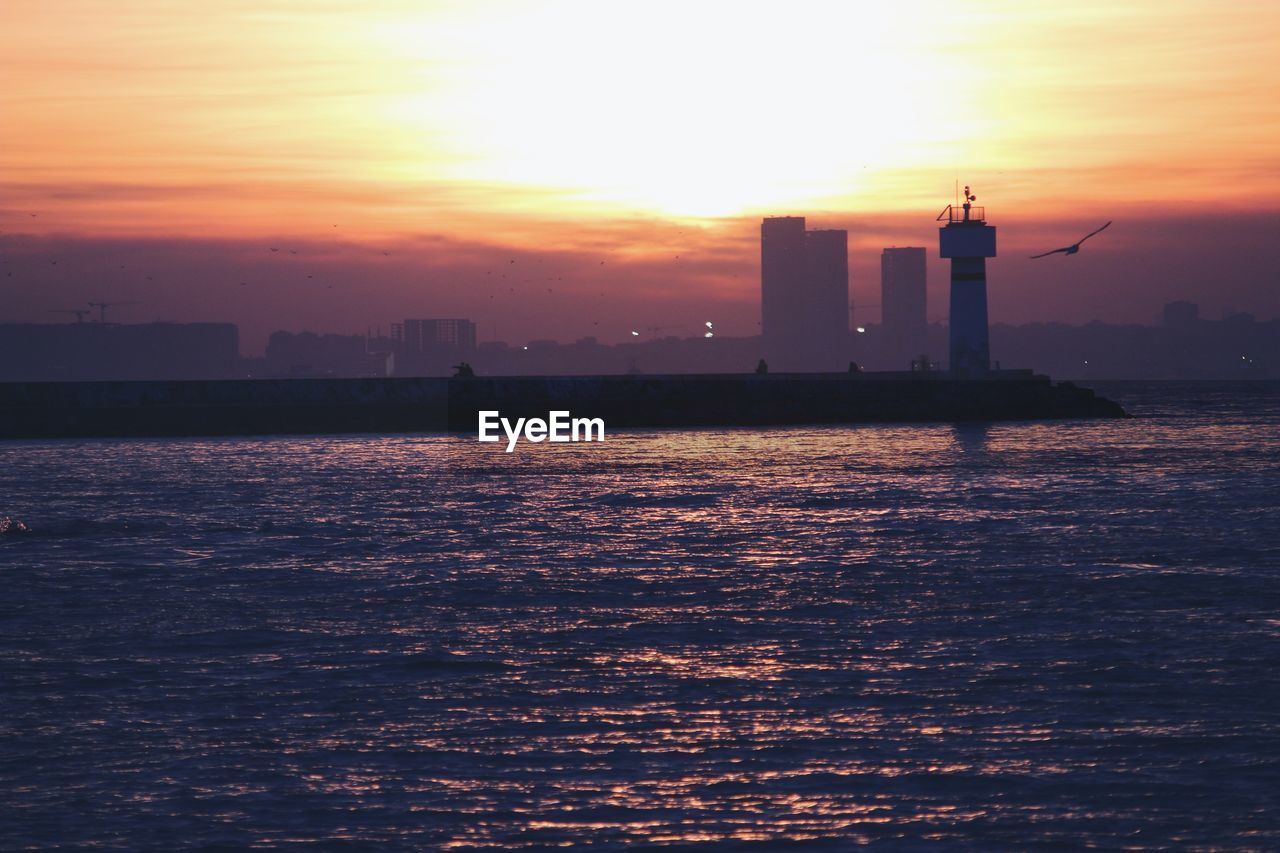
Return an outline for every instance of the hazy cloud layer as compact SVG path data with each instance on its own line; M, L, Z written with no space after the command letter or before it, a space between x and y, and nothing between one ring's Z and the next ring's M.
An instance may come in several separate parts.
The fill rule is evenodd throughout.
M693 333L708 318L726 334L755 334L759 317L758 219L701 228L657 221L618 222L563 235L544 249L438 235L378 242L267 237L261 239L113 238L67 235L0 234L0 272L7 297L0 309L0 321L74 322L73 315L50 312L84 308L89 301L135 301L108 316L125 322L223 320L241 324L246 353L260 351L266 335L275 329L360 332L409 317L468 317L480 323L481 336L517 343L537 338L622 340L633 329L662 328L673 334ZM1161 218L1129 212L1075 256L1028 260L1027 255L1072 242L1101 223L1095 220L1000 221L1000 256L988 263L993 321L1154 322L1165 300L1197 300L1208 317L1230 309L1269 318L1280 313L1280 215L1247 213ZM936 256L936 231L931 216L829 215L810 217L811 226L850 229L851 296L859 318L874 323L879 317L879 253L884 246L924 245ZM934 257L930 263L930 318L946 318L947 264Z

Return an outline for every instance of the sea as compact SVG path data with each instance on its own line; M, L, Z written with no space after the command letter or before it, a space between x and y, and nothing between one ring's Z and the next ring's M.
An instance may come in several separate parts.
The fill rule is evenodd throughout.
M1090 385L1136 416L1128 420L616 431L602 443L496 445L440 434L0 442L0 621L0 849L497 849L844 850L858 844L889 850L1280 850L1280 382L1098 383Z

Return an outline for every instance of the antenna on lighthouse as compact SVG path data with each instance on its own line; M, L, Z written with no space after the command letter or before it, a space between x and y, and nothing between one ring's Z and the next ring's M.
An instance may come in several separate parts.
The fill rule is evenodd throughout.
M946 224L939 231L940 256L951 260L950 315L950 369L957 378L974 379L986 376L990 370L989 337L985 259L996 256L996 228L986 224L984 208L972 205L978 198L967 184L964 188L964 201L959 212L952 205L937 218Z

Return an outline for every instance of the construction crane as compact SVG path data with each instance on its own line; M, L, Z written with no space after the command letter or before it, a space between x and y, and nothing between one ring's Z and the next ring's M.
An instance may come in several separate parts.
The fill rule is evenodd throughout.
M91 309L50 309L50 313L72 314L76 315L77 323L83 323L85 316L91 313Z
M93 308L99 308L99 322L105 323L105 308L140 304L135 301L105 302L98 302L90 301L88 304Z

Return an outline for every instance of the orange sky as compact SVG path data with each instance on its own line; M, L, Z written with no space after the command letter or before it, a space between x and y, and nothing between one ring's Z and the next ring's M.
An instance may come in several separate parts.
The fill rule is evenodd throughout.
M1275 212L1280 177L1280 6L1273 2L933 2L597 2L260 0L187 3L170 0L9 0L0 6L0 30L6 34L0 89L0 230L71 238L291 239L398 248L432 239L482 243L500 250L606 253L614 262L674 260L673 237L710 258L740 248L745 269L755 262L749 236L760 214L804 213L822 224L855 227L854 251L896 242L930 245L932 215L949 201L955 179L973 185L999 225L1022 224L1029 249L1108 218L1178 217L1199 209L1217 217ZM758 295L742 268L688 279L715 297L748 304ZM654 269L655 297L681 272ZM1142 250L1118 228L1112 247ZM886 223L862 235L859 224Z

